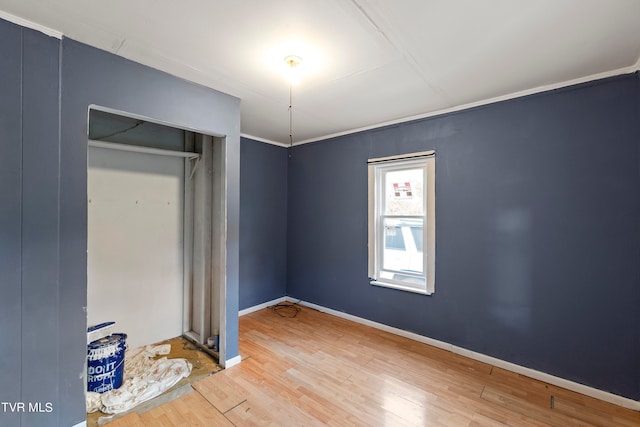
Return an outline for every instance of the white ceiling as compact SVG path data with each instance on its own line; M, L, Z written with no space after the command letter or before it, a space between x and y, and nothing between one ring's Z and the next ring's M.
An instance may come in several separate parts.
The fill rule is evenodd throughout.
M289 88L284 57L291 54L302 56L301 81L293 87L293 138L296 143L324 137L480 103L599 76L640 69L640 0L213 0L120 0L98 1L76 0L0 0L0 10L59 32L68 37L238 97L242 100L242 133L263 140L289 144Z

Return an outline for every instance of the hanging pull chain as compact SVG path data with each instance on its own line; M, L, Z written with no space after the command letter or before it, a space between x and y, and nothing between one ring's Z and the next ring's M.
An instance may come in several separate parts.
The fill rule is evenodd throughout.
M289 86L289 108L288 106L289 114L289 131L290 147L294 146L293 145L293 130L292 125L293 121L292 110L292 83L290 83Z
M288 109L289 113L289 137L290 149L293 145L293 116L292 93L293 81L295 72L295 68L300 64L302 60L300 57L294 55L290 55L284 58L285 62L289 67L289 105Z

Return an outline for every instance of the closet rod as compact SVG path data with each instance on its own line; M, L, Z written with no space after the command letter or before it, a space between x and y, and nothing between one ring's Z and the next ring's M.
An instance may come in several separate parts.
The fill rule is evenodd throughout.
M93 140L88 140L88 144L90 147L94 147L127 151L168 156L187 158L192 159L201 157L199 153L189 152L185 152L162 149L139 146L101 141Z

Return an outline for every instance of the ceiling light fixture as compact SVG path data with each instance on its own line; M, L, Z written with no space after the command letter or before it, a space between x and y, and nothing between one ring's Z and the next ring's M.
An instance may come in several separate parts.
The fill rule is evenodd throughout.
M290 146L293 147L293 117L292 94L292 88L293 84L299 82L299 71L298 66L301 64L302 60L299 56L290 55L284 58L285 63L288 65L289 95L289 134Z

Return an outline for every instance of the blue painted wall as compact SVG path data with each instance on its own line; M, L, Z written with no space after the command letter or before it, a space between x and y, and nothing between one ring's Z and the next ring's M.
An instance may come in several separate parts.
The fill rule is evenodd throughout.
M240 125L239 100L68 39L58 40L0 20L0 125L0 293L0 373L0 400L4 402L51 402L53 413L0 413L0 425L45 426L71 426L85 419L84 381L83 376L86 356L87 146L87 121L89 106L93 104L160 121L174 126L226 137L227 219L227 242L226 341L227 359L237 356L240 153Z
M364 132L292 148L289 165L287 291L290 296L426 336L640 401L640 146L639 79L636 73L404 124ZM428 296L371 286L367 279L367 158L436 149L436 293Z
M21 270L22 258L21 224L22 210L21 202L22 194L22 128L21 123L22 101L21 97L22 61L22 31L19 27L0 22L0 53L2 57L0 64L0 78L3 83L0 87L0 158L3 162L0 170L0 231L0 282L0 328L2 341L11 345L0 345L0 401L11 402L20 400L22 389L20 381L22 368L21 353L22 338L21 333L21 318L22 312L21 289L22 274ZM20 420L19 414L2 414L0 420L19 426Z
M287 201L287 160L288 152L286 148L271 145L249 139L241 138L240 215L240 309L251 307L286 295L286 247L287 225L286 205Z
M58 409L60 387L58 361L61 357L59 342L58 313L60 309L58 298L59 280L58 212L59 140L59 41L0 20L0 116L0 221L0 340L0 402L41 403L46 412L46 403L51 403ZM0 411L0 425L42 426L60 424L60 413L23 413L9 410Z

